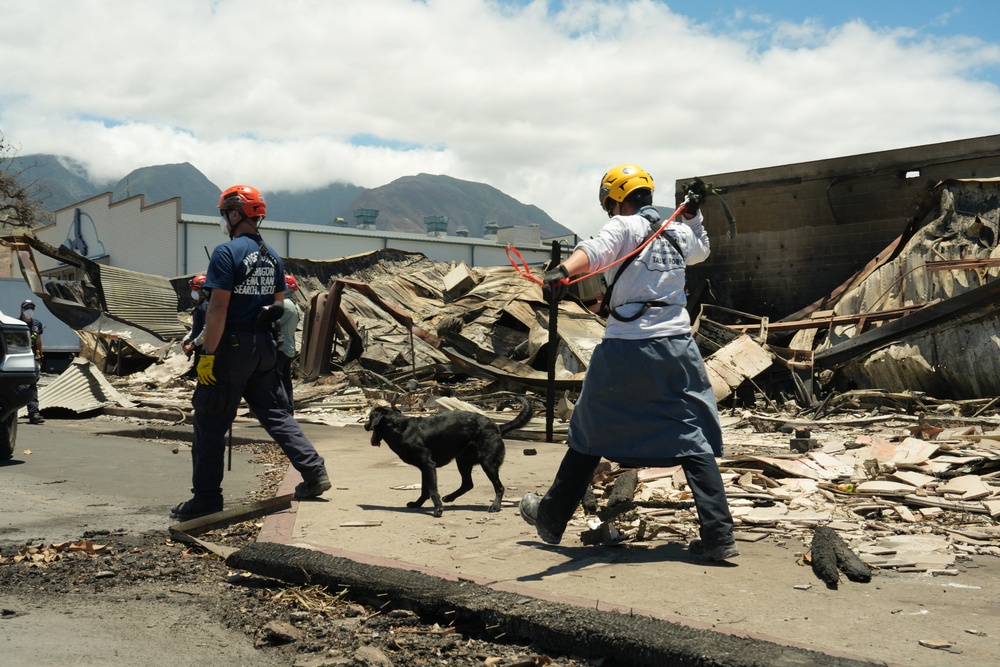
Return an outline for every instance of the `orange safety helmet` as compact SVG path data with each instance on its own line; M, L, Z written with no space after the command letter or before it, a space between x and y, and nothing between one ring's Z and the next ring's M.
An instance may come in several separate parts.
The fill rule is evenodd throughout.
M207 278L207 275L197 275L191 279L189 285L192 290L200 290L204 289L204 285Z
M286 289L294 292L299 290L298 282L293 275L286 273L285 275Z
M247 218L257 218L259 222L266 217L266 204L263 194L255 188L245 185L234 185L221 193L218 205L219 211L240 210Z

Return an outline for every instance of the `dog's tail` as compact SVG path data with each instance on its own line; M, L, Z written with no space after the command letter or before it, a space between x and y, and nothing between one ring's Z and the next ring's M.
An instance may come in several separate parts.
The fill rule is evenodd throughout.
M519 414L513 419L505 423L499 425L500 430L502 435L525 426L531 419L533 411L533 405L531 399L524 396L516 396L515 398L521 403L522 408Z

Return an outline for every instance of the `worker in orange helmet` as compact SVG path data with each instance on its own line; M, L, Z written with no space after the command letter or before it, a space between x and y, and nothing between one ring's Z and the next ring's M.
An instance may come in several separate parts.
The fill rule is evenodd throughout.
M298 282L293 275L286 273L285 278L286 286L284 303L285 307L284 312L279 320L279 326L281 330L281 338L278 353L278 368L282 383L287 395L290 410L294 413L294 408L292 374L292 366L296 353L296 330L302 314L301 310L294 299L293 294L299 290Z
M266 203L260 190L246 185L237 185L224 190L219 198L220 226L230 240L217 246L210 257L204 288L211 290L197 369L198 379L192 401L194 408L192 498L173 507L172 516L181 522L223 510L222 480L224 475L225 437L234 420L242 398L246 403L304 480L295 487L295 497L300 500L317 497L332 488L325 463L292 414L276 368L278 359L276 325L284 309L284 267L281 258L261 237L259 228L266 216Z
M189 281L190 296L197 303L191 311L192 319L192 325L191 329L182 341L183 350L189 358L201 347L202 341L201 336L203 332L208 305L208 294L204 287L206 275L197 275Z

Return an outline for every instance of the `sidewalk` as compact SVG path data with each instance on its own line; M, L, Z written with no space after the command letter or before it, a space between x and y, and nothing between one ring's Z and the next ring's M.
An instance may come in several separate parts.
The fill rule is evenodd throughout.
M932 667L957 659L967 665L992 664L998 649L1000 564L983 557L958 577L937 578L918 573L881 572L869 585L844 581L837 590L828 590L799 559L806 545L765 540L739 543L743 555L731 563L707 564L687 556L685 541L672 537L615 547L584 547L577 538L583 526L570 526L560 546L545 545L519 516L516 501L528 491L545 492L561 458L565 445L507 439L507 458L500 475L507 489L501 513L487 513L493 489L478 467L472 475L477 487L445 508L442 518L432 517L429 503L417 511L405 506L419 494L420 471L399 461L387 446L371 447L368 433L357 424L340 427L302 424L326 461L335 487L321 499L293 503L291 510L266 518L259 540L306 548L364 563L419 572L454 581L467 581L526 596L578 605L586 608L651 616L696 628L761 639L847 658ZM442 496L459 485L457 469L451 464L438 471ZM945 640L963 651L960 657L920 646L919 640ZM291 493L300 477L291 469L278 493ZM988 636L970 634L967 630L984 631Z

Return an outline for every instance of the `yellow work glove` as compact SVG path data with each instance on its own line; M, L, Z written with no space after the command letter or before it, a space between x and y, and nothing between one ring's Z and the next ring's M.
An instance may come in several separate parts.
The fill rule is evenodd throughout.
M211 354L201 353L197 367L198 380L201 384L208 385L212 385L216 384L216 379L214 375L214 365L215 355Z

